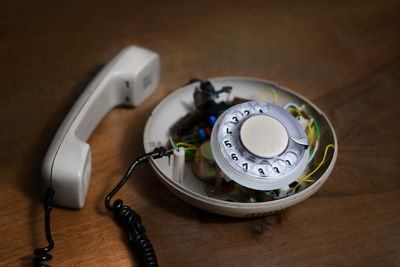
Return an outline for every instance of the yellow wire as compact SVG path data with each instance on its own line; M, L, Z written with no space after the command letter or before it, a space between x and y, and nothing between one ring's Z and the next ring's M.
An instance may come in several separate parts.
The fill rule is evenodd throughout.
M276 104L278 100L278 95L275 89L271 87L272 88L270 88L273 94L274 99L273 97L273 103Z
M308 119L309 122L307 124L308 135L310 140L310 146L312 146L313 145L315 141L315 137L314 133L313 128L315 129L315 127L310 119ZM291 106L287 108L289 108L296 112L298 116L303 117L304 117L301 111L296 108L292 106Z
M298 116L302 116L302 113L297 109L293 107L288 107L294 110L297 114Z
M316 168L311 172L309 174L302 178L298 178L299 182L295 187L291 189L291 191L295 190L301 183L306 182L315 182L315 180L307 179L310 177L322 166L326 159L327 153L329 148L333 148L334 150L335 146L332 144L330 144L326 146L323 158Z
M266 93L269 91L271 91L273 95L273 102L271 103L276 104L278 100L278 95L276 91L273 87L268 87L264 89L264 90L260 92L260 97L262 101L267 101Z
M311 123L309 122L307 125L307 127L310 139L310 147L314 142L314 135L311 127Z
M289 112L290 112L295 116L292 112L294 111L297 115L297 116L305 118L308 122L306 126L308 134L309 140L309 144L311 148L312 148L314 144L314 151L315 149L315 145L317 133L317 130L314 123L313 123L315 119L312 118L307 116L307 117L297 108L293 106L290 106L287 108ZM311 152L309 153L315 153L313 152L315 151Z
M197 147L191 144L186 143L182 142L178 142L177 144L176 142L176 146L183 146L185 149L190 150L197 150Z

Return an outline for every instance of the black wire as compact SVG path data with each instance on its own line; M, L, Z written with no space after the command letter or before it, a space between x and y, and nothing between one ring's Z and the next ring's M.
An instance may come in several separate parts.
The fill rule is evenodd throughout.
M53 205L53 201L55 192L52 188L48 187L46 191L44 203L45 217L45 231L46 239L48 243L49 244L45 247L37 249L34 250L34 254L37 256L33 259L33 265L36 267L47 267L51 266L43 263L41 262L43 261L47 261L52 259L52 255L48 253L54 248L54 242L52 238L51 232L50 219L50 213L52 209Z
M128 232L128 241L133 247L138 256L141 266L158 266L156 254L152 245L145 232L146 231L142 224L142 217L128 206L123 204L123 200L118 199L110 205L111 198L119 191L129 178L135 168L140 164L146 162L151 158L160 158L166 156L168 156L173 153L173 149L165 150L164 147L159 147L152 152L137 158L130 166L124 176L114 189L109 193L105 199L105 204L106 208L114 212L115 215L120 223Z
M158 266L156 255L152 245L145 233L145 229L141 223L141 216L138 214L128 206L124 205L122 199L117 199L111 207L110 202L111 198L119 191L129 178L136 166L147 161L151 158L155 159L170 155L173 153L173 149L165 150L164 147L159 147L152 152L138 158L130 166L122 179L112 191L107 196L105 200L105 206L114 212L118 220L128 232L128 238L130 245L131 243L138 254L142 266ZM34 253L36 256L33 260L34 267L50 267L50 265L44 264L43 261L47 261L52 259L52 255L48 253L53 249L55 244L52 238L50 220L50 215L53 205L55 191L49 186L46 191L44 203L45 217L45 233L48 244L46 247L35 249Z

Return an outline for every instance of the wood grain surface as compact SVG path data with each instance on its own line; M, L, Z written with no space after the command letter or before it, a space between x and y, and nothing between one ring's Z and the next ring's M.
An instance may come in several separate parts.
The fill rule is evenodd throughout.
M0 13L0 193L0 266L30 266L33 249L44 245L43 212L39 190L41 161L54 134L71 106L96 72L117 50L129 44L136 44L158 52L162 59L162 76L158 92L137 109L115 109L105 117L89 140L93 153L93 172L86 205L82 210L55 208L52 215L53 236L56 243L51 264L55 266L129 266L137 264L127 245L126 237L102 202L104 197L119 179L132 159L143 152L142 135L147 116L160 100L193 77L206 78L229 75L257 77L275 81L309 98L327 114L335 127L340 147L337 163L331 176L321 190L307 200L278 214L256 219L238 219L219 216L195 209L174 196L156 178L149 165L140 167L119 195L142 215L147 232L157 250L160 266L400 266L400 114L398 105L400 94L400 1L375 1L159 1L89 1L65 2L9 1L1 4Z

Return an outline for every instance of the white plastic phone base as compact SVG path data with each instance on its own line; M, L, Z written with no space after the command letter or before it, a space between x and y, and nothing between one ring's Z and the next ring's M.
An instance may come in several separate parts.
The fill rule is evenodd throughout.
M69 112L57 132L48 150L43 162L42 169L45 186L51 186L55 191L54 202L58 205L73 208L80 208L84 206L91 174L91 158L90 145L86 141L103 117L114 107L120 105L137 106L147 99L157 87L159 80L160 59L157 54L148 50L134 46L128 46L119 52L97 75L83 92Z
M277 105L284 106L288 103L292 103L305 106L307 113L314 117L318 122L321 134L320 145L315 153L317 157L321 158L324 152L324 147L328 144L335 144L335 149L332 155L320 169L315 177L316 181L303 190L284 198L271 201L250 203L228 201L221 195L216 194L212 190L208 190L209 185L197 178L192 170L191 164L185 164L183 181L177 181L173 175L173 166L166 157L155 160L150 160L151 165L159 177L161 182L175 194L187 203L210 212L228 216L241 217L251 217L262 216L294 205L308 198L318 190L330 175L336 160L338 152L337 139L333 128L327 117L312 103L304 97L288 89L269 81L254 78L236 77L222 77L208 80L218 89L227 86L233 86L232 91L229 96L229 101L235 97L253 100L260 100L267 87L274 87L279 97ZM193 92L200 83L192 83L174 92L162 100L153 111L147 122L144 132L144 143L145 151L149 152L159 145L164 145L170 142L170 128L181 118L191 111L190 107L194 107ZM301 175L306 175L315 166L311 165ZM270 95L268 101L272 100L274 96ZM220 101L226 100L222 95Z

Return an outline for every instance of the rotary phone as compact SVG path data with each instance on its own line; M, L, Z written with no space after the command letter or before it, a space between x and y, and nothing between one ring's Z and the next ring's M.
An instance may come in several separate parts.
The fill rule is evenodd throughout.
M194 79L180 89L175 91L160 102L150 115L144 130L144 146L146 154L137 158L128 169L123 178L104 200L106 208L113 211L118 220L127 231L129 240L140 259L141 264L147 266L158 266L156 255L141 223L141 217L121 200L111 201L114 196L125 183L139 164L149 162L162 183L185 202L210 212L233 217L251 217L262 216L293 205L309 197L319 189L332 171L337 155L337 139L332 126L328 119L317 107L304 97L275 83L260 79L240 77L221 77L205 81ZM115 55L90 83L70 110L57 132L42 163L43 184L46 189L44 208L45 212L45 227L48 246L35 250L37 257L33 260L34 266L46 266L42 262L51 259L49 252L54 246L50 229L50 211L54 205L80 209L84 206L91 176L91 157L90 146L86 141L103 117L115 106L138 106L156 90L159 81L160 59L156 53L136 46L128 46Z

